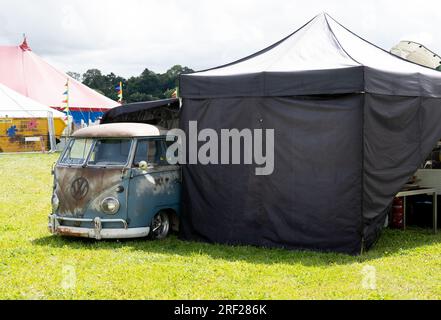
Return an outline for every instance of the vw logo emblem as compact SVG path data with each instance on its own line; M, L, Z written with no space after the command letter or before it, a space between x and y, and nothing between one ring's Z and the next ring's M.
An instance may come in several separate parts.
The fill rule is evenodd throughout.
M72 182L71 189L71 194L74 199L79 200L83 199L87 194L89 190L89 186L88 182L85 178L81 177Z

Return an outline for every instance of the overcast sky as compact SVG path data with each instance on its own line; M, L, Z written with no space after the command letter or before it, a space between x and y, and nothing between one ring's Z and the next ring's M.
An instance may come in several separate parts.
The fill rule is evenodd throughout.
M199 70L227 63L255 52L277 41L298 28L318 13L327 12L341 23L364 38L388 50L402 39L420 42L439 54L441 53L441 9L438 1L432 0L419 1L395 0L284 0L91 0L0 0L0 45L15 45L21 42L23 32L27 35L29 44L33 51L64 71L74 71L82 73L91 68L97 68L106 73L112 72L126 77L138 75L146 68L162 73L175 64L180 64Z

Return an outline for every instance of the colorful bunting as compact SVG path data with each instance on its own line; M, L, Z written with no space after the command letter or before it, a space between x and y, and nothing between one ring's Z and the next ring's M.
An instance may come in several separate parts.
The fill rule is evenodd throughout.
M174 98L178 98L179 94L178 89L177 87L172 94L171 97Z
M65 99L61 102L66 105L65 106L62 110L68 114L69 114L69 77L65 85L65 92L63 94L65 97Z
M123 85L121 81L118 86L114 87L116 88L114 89L118 91L118 102L121 103L122 103L123 99Z

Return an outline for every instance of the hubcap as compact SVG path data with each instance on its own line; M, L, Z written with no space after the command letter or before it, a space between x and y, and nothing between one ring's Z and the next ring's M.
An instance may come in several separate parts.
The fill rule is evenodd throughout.
M152 231L156 239L161 239L166 237L168 233L169 229L169 221L168 216L164 213L158 213L154 218L152 222Z

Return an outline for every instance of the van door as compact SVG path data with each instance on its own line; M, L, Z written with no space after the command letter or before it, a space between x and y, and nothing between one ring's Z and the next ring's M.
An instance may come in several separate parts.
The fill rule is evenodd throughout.
M133 162L132 176L129 187L128 204L128 216L130 227L142 227L149 226L154 215L162 209L173 209L178 212L180 201L180 190L181 186L180 167L175 165L169 165L166 159L166 142L164 138L138 139ZM149 167L146 171L139 169L139 162L146 161Z

